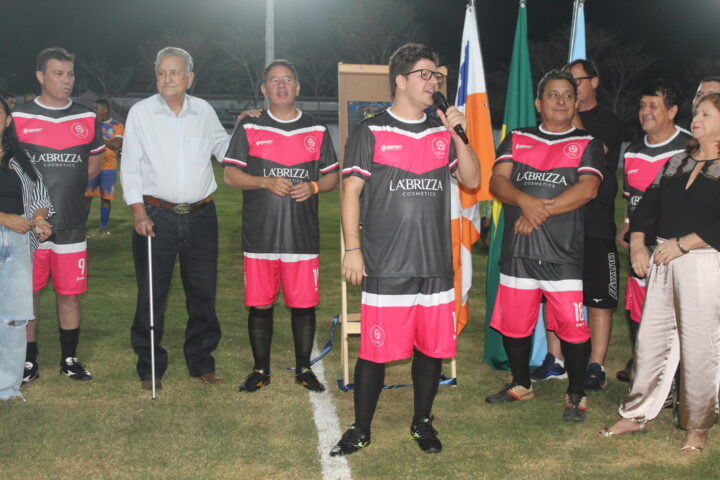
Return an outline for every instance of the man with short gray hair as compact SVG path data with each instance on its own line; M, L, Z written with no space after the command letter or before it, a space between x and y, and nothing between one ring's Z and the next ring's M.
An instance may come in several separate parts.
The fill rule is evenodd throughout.
M148 257L148 237L152 237L152 264L155 335L158 343L156 347L156 387L161 388L160 380L168 367L168 354L159 344L162 339L164 312L175 260L179 254L182 281L187 301L188 320L185 332L184 354L190 375L210 384L222 383L223 379L215 372L215 363L211 353L219 343L221 332L215 309L218 244L218 227L215 205L210 195L217 189L211 162L211 155L221 162L228 143L228 136L209 102L186 94L194 79L192 57L184 49L167 47L158 52L155 64L157 94L138 102L130 110L127 118L121 172L125 200L132 210L134 221L134 232L132 242L138 288L136 311L131 331L131 342L138 357L137 370L143 389L152 389L150 349Z

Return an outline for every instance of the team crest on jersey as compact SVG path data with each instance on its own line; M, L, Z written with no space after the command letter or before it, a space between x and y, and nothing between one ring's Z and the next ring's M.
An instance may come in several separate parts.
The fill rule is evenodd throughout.
M564 153L568 158L575 159L579 158L582 152L582 149L580 145L576 143L570 143L565 145L563 149Z
M77 138L84 139L88 137L90 133L88 128L84 124L77 122L70 126L71 133Z
M445 139L441 138L437 138L432 141L432 150L434 154L438 157L443 159L448 157L448 143Z
M371 328L370 333L370 338L373 345L378 348L383 346L385 342L385 332L383 328L377 325L376 325Z
M317 143L318 143L316 138L312 136L307 136L304 140L304 145L306 150L310 153L316 153L318 147Z

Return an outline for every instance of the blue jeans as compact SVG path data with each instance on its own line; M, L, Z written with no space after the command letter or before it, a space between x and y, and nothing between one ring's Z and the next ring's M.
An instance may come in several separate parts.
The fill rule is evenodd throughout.
M26 322L34 319L32 299L32 274L29 235L16 233L5 227L0 227L0 400L6 400L15 396L22 396L19 389L21 384L25 359L26 341Z
M215 363L211 353L217 346L221 337L221 330L215 309L218 245L218 225L214 202L210 202L185 215L145 204L148 215L154 223L155 236L152 240L152 255L156 377L161 379L168 367L168 353L161 345L164 328L164 313L175 261L179 255L181 277L185 294L188 317L185 333L184 353L189 375L197 377L215 370ZM141 380L151 379L149 311L149 290L147 252L147 238L134 233L132 243L138 289L136 311L131 331L131 343L138 357L137 372Z

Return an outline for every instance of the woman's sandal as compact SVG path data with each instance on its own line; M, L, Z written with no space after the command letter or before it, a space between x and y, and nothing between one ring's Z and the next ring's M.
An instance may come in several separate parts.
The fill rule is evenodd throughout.
M646 423L639 423L640 426L637 429L620 432L615 432L609 429L613 427L606 427L598 431L597 434L602 437L607 438L615 437L620 435L629 434L634 434L645 433L647 432L646 427Z
M694 440L701 439L702 441L702 446L694 445L690 443L685 443L681 448L681 452L689 454L694 454L699 453L703 451L704 444L707 439L707 432L693 431L686 436L685 440L686 442L689 440L688 436L695 436Z
M681 447L681 452L686 453L699 453L703 451L703 447L700 447L692 445L683 445L683 447Z

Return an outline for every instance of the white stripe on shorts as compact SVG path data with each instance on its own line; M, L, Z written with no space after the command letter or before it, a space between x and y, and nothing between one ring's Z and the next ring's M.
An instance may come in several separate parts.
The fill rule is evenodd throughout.
M500 273L500 284L514 289L523 290L531 290L540 289L544 291L553 292L579 291L583 290L582 279L577 279L559 280L553 281L514 277Z
M57 244L51 241L47 241L39 244L38 250L50 250L58 254L78 253L87 250L87 242L85 241L69 244Z
M244 252L244 257L261 260L281 260L282 262L289 263L311 260L317 258L319 254L290 254L268 253L256 253Z
M429 294L411 294L399 295L377 294L362 291L361 304L376 307L405 307L420 306L429 307L441 305L455 301L454 288L446 291Z

